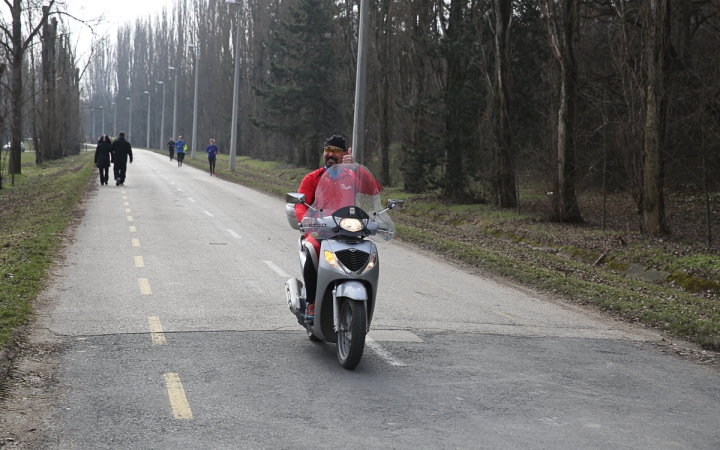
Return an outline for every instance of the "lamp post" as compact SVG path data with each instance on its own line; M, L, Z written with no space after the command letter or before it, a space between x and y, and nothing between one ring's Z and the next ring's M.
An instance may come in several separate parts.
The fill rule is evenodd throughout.
M130 101L129 114L129 122L127 139L129 142L131 138L132 112L132 99L131 97L127 97L127 101L128 99Z
M238 13L237 36L235 48L235 66L234 81L233 102L231 128L230 158L230 171L235 171L236 159L237 133L237 123L238 105L239 89L240 59L241 25L242 3L236 0L226 0L226 3L234 4L238 6Z
M162 85L163 90L162 103L161 126L160 140L159 149L161 150L163 149L164 135L164 129L165 107L165 85L163 81L157 81L158 84Z
M175 79L174 94L173 117L173 124L172 135L173 141L177 137L176 133L177 111L177 94L178 74L178 70L174 67L169 67L169 70L175 71Z
M150 92L146 91L143 92L148 95L148 107L147 128L146 149L149 149L150 137L150 103L151 97Z
M95 108L91 108L91 109L93 112L93 132L91 138L91 144L96 136L96 130L95 121L96 113L95 115L96 110Z
M99 107L102 111L102 117L101 134L104 135L105 135L104 129L105 121L105 111L103 106Z
M116 102L112 102L112 105L114 105L114 120L113 133L113 137L116 137L117 135L116 122L117 124L117 104Z
M360 16L357 61L356 84L352 147L353 155L358 163L362 164L363 160L365 133L366 86L367 78L367 55L369 16L368 7L368 0L360 0Z
M195 49L195 84L194 101L193 124L192 136L191 145L191 158L194 160L196 157L196 143L197 119L198 97L198 85L199 63L199 44L189 44L188 47Z

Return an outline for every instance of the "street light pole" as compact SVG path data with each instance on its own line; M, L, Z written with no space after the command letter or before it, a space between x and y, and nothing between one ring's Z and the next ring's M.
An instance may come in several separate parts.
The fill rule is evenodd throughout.
M195 52L195 82L194 103L193 122L193 126L191 146L191 159L196 159L196 146L197 138L196 140L197 122L198 94L198 85L199 63L199 44L189 44L188 47L190 48L194 48Z
M353 132L352 151L356 161L362 165L363 159L365 135L365 118L366 96L367 68L367 57L368 35L369 19L368 0L360 0L360 16L358 45L355 102Z
M163 91L162 103L161 126L160 140L159 149L161 150L163 149L164 137L164 130L165 108L165 85L163 81L157 81L158 84L162 85Z
M241 35L241 26L242 4L241 2L234 0L226 0L226 3L238 5L238 13L237 36L235 48L235 67L234 80L233 103L231 125L230 162L230 171L235 171L236 161L237 133L237 124L239 88L240 60L241 55L240 51Z
M175 71L175 78L174 95L173 118L173 122L172 137L173 141L177 137L176 133L177 111L177 94L178 74L178 70L174 67L169 67L169 70Z
M105 111L103 106L99 107L102 111L102 119L101 130L101 134L104 135L105 115Z
M96 128L95 124L96 110L95 108L92 108L93 114L93 135L91 138L91 144L96 136Z
M127 101L128 99L130 101L129 114L129 122L127 139L129 142L131 138L132 112L132 99L131 97L127 97Z
M113 133L113 137L116 137L117 135L116 122L117 124L117 104L116 102L112 102L112 105L114 105L114 120Z
M146 149L149 149L150 137L150 103L151 97L150 92L146 91L143 92L148 95L148 107L147 128Z

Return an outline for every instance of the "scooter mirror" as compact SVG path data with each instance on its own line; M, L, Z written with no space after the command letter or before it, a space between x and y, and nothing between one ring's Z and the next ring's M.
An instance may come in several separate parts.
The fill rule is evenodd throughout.
M305 194L295 193L287 193L286 196L286 203L297 204L304 204L305 202Z
M388 199L386 208L391 209L402 209L403 201L404 200L394 199Z

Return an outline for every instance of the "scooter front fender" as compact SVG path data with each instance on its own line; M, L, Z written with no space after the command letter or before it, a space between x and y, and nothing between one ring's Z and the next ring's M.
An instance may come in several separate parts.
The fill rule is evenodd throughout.
M367 290L364 284L358 281L352 280L343 280L338 283L336 288L335 295L336 298L343 297L349 298L353 300L364 301L368 301L368 295Z

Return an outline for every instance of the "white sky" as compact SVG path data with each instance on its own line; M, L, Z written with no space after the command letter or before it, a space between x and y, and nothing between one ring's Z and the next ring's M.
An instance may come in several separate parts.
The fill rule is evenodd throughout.
M67 0L68 12L74 16L85 20L96 19L104 14L104 21L99 25L95 27L97 35L108 35L114 40L118 26L133 21L138 17L153 15L161 10L163 6L171 7L173 0ZM73 30L73 40L78 43L77 55L81 60L85 60L89 52L92 41L92 33L85 27L80 25L75 22L72 26ZM75 21L70 21L71 25Z

